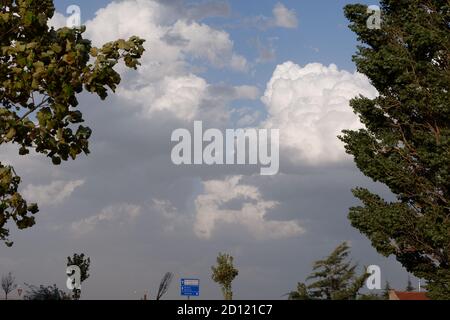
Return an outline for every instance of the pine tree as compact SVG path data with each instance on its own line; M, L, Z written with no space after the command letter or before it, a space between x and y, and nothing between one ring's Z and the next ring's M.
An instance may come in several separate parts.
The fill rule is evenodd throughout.
M349 300L356 299L358 293L368 276L366 272L357 278L356 273L357 264L352 265L348 258L350 252L348 244L344 242L340 245L326 258L315 262L313 268L313 273L306 279L315 281L308 285L299 282L297 290L289 294L289 299L296 300L307 300L311 299L332 300Z
M356 131L345 131L341 139L345 144L347 152L353 156L357 166L365 175L378 182L386 184L398 200L390 202L364 188L356 188L353 193L363 204L350 209L349 218L353 226L368 237L378 252L386 256L395 255L397 259L408 271L417 277L427 279L430 298L450 298L450 86L450 6L448 0L381 0L382 29L368 29L367 22L370 15L365 5L350 5L345 8L346 17L351 21L350 28L356 33L361 44L354 58L358 71L368 76L380 95L375 99L371 100L362 96L351 101L351 106L366 128Z
M311 298L308 292L308 290L307 286L303 283L298 283L297 286L297 290L295 291L291 291L291 292L287 294L289 300L311 300Z

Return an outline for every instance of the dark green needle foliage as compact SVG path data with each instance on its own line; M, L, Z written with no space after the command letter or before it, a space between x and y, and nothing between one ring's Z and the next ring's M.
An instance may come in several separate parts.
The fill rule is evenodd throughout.
M347 5L344 12L350 23L350 29L357 34L360 45L354 58L358 71L367 75L379 93L379 97L373 100L362 97L352 100L351 106L366 128L358 131L345 131L340 139L344 142L348 153L354 156L357 167L368 177L387 186L396 197L396 201L390 202L364 188L357 188L352 192L363 204L350 209L349 218L353 226L368 237L378 252L386 256L394 255L409 273L427 280L430 298L450 298L450 78L450 2L446 0L383 0L381 4L382 21L381 29L368 30L366 23L369 15L365 5Z
M307 281L312 281L310 284L298 283L297 290L288 294L289 300L353 300L357 299L358 293L363 286L368 276L365 272L359 276L356 275L357 264L352 264L349 259L350 249L346 242L339 245L327 258L315 262L313 268L311 275L307 279Z

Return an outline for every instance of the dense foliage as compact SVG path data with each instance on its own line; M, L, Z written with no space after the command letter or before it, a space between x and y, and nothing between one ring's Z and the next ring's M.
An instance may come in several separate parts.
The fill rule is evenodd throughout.
M363 97L355 98L350 104L366 128L358 131L345 131L341 139L345 143L347 152L352 155L359 169L367 176L386 185L397 196L397 201L390 202L364 188L358 188L353 191L355 196L361 200L362 205L350 209L349 217L353 225L369 238L376 249L385 256L394 255L403 266L417 277L426 279L431 298L450 298L450 96L450 4L448 0L382 0L381 5L382 23L380 29L367 29L368 14L366 5L350 5L345 8L345 14L351 23L350 28L356 33L361 44L354 59L359 72L364 73L379 92L379 96L373 100Z
M82 153L89 154L88 144L92 129L79 124L83 122L83 114L78 108L78 95L84 91L97 94L102 100L107 97L109 89L114 91L121 81L119 74L114 70L114 66L122 59L128 67L136 69L144 50L142 40L135 36L126 41L121 39L104 45L100 48L93 47L90 40L83 38L85 27L77 28L62 28L57 30L48 27L48 21L54 15L55 9L52 0L1 0L0 15L0 145L10 143L18 145L20 155L27 155L32 148L35 152L45 154L56 166L70 158L75 159ZM38 212L38 205L28 204L18 191L21 179L12 166L0 162L0 238L9 246L13 244L8 240L9 230L6 226L9 221L14 222L19 229L29 228L35 224L34 214Z

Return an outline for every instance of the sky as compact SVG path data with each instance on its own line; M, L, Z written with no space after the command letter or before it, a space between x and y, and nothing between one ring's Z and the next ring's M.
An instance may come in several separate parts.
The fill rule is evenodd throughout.
M349 105L351 99L361 94L372 99L378 94L367 78L357 72L351 56L356 52L356 37L348 28L343 12L346 1L267 0L257 1L185 1L181 0L67 1L55 1L57 12L49 24L58 27L65 25L67 7L74 4L80 6L82 21L87 27L86 35L97 47L108 41L138 35L146 40L142 65L136 72L116 67L122 78L120 88L105 101L85 93L80 98L80 108L93 132L90 146L91 154L55 167L44 155L18 156L17 146L1 145L0 150L1 160L11 163L22 178L21 193L30 201L38 201L40 208L35 226L22 232L11 227L12 248L0 247L0 273L13 271L19 283L57 285L64 289L66 256L82 251L92 258L90 277L82 286L82 299L138 299L146 292L154 298L160 280L166 271L174 272L174 280L166 298L180 299L179 282L180 278L199 278L201 282L201 299L220 299L220 289L211 279L211 267L220 251L234 255L239 274L233 284L235 299L281 299L309 274L313 261L324 257L345 240L352 246L352 260L362 267L375 264L381 267L383 283L388 280L393 288L403 289L406 285L408 274L395 259L382 257L373 249L367 239L351 226L347 218L348 208L358 204L350 190L357 186L367 187L388 199L394 199L384 186L374 183L360 173L336 136L344 129L357 129L362 127ZM280 172L275 176L261 176L255 166L175 166L171 160L171 133L178 128L192 129L197 119L207 128L252 128L280 130ZM377 1L359 1L370 6Z

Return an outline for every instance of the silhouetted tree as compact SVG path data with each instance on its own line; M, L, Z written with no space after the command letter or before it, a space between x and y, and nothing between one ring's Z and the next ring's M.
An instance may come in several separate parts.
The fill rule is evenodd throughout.
M24 296L24 300L70 300L70 296L66 293L58 288L55 283L53 286L48 286L40 285L39 287L27 284L25 284L28 288Z
M306 279L315 281L308 285L300 282L297 287L297 291L294 291L289 294L289 299L296 300L308 300L312 299L327 300L345 300L356 299L358 293L364 284L369 275L365 271L361 276L356 276L356 264L352 265L350 261L346 261L350 253L348 244L344 242L335 249L326 259L317 261L314 264L312 274Z
M159 300L166 294L169 287L171 283L173 278L173 274L171 272L167 272L162 279L159 286L156 298L156 300Z
M1 283L2 288L5 293L5 300L9 299L8 298L8 294L14 290L16 287L17 289L17 285L15 282L15 278L10 271L6 276L2 276Z

